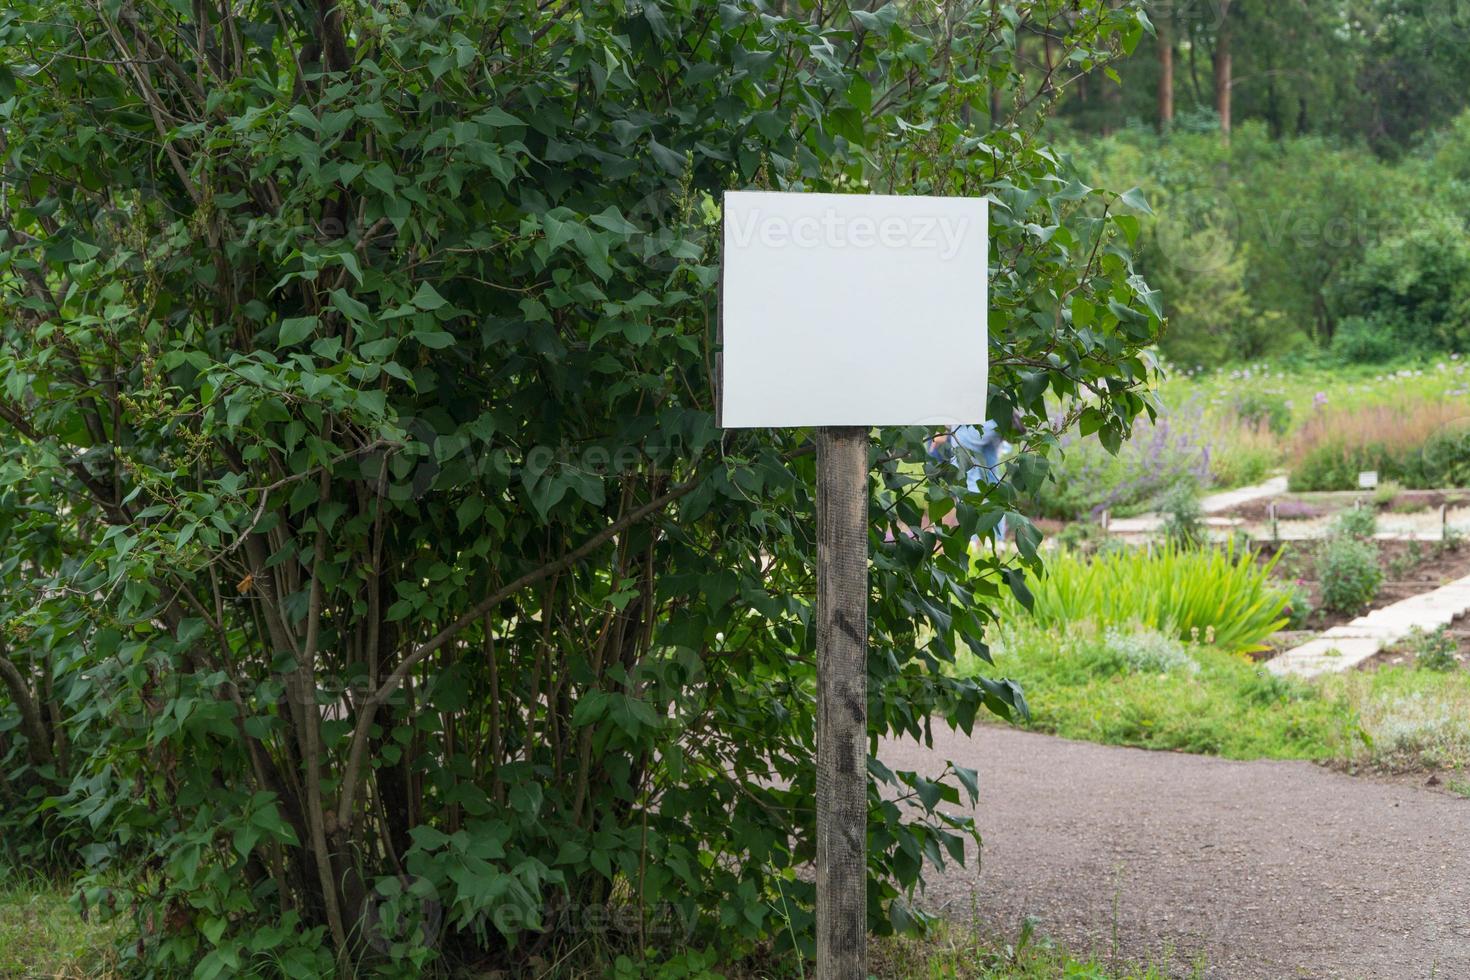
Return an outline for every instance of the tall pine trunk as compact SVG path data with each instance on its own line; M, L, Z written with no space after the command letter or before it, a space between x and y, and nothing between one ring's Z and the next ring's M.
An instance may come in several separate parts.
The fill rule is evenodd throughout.
M1158 118L1158 127L1161 134L1166 133L1171 129L1174 112L1174 60L1172 31L1166 19L1162 16L1157 26L1157 43L1159 67L1159 74L1157 98Z
M1232 65L1229 15L1231 0L1220 0L1219 21L1214 56L1214 82L1215 104L1220 121L1220 128L1223 141L1229 142L1231 130L1231 109Z

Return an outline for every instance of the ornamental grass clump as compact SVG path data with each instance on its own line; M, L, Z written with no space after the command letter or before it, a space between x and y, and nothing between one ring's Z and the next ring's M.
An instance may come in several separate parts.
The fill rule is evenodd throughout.
M1221 547L1187 549L1172 545L1149 549L1120 549L1088 559L1072 553L1058 553L1047 560L1044 574L1028 576L1035 616L1046 626L1063 627L1087 619L1103 627L1133 624L1166 633L1185 642L1200 642L1234 654L1265 649L1265 638L1286 624L1285 610L1291 592L1273 581L1270 574L1278 558L1257 564L1255 551L1239 548L1233 542Z

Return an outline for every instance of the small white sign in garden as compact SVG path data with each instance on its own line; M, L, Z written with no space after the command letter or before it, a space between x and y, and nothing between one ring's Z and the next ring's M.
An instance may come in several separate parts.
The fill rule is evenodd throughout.
M753 192L726 192L723 216L721 424L726 427L801 426L949 425L980 422L985 417L988 203L979 198Z
M867 655L869 427L884 425L950 426L983 421L987 397L987 207L984 199L751 192L729 192L724 197L721 296L720 423L726 427L816 427L816 653L817 657L816 864L816 980L866 980Z
M1377 471L1361 471L1358 476L1358 484L1361 489L1373 489L1377 487L1379 483L1379 479Z

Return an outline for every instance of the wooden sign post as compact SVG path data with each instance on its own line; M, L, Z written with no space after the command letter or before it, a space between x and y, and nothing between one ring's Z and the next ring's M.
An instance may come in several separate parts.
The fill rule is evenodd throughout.
M816 861L818 979L866 980L867 663L866 658L868 581L867 524L868 430L861 427L820 427L816 434L817 601L817 722Z
M818 980L866 980L867 774L868 433L871 426L926 426L933 429L983 421L987 394L987 207L983 199L750 192L728 192L724 199L720 298L719 423L725 427L814 427L816 431L817 602L816 947Z

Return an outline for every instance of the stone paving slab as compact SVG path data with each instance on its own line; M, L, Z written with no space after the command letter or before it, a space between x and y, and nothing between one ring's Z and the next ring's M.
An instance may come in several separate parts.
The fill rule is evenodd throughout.
M1425 593L1410 597L1359 617L1344 626L1333 627L1315 638L1284 652L1266 663L1273 674L1307 677L1350 669L1370 658L1384 648L1409 635L1414 628L1429 630L1448 625L1456 618L1470 611L1470 575Z

